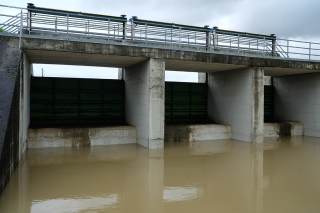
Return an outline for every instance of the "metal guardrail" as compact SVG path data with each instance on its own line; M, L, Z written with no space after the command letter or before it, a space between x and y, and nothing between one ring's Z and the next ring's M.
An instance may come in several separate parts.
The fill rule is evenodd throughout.
M212 28L208 26L200 27L169 23L145 20L134 17L128 20L125 15L119 17L69 11L59 10L37 7L29 3L27 8L23 8L0 5L0 31L20 36L20 43L23 36L27 34L34 35L56 34L61 35L79 36L82 38L96 38L104 40L126 41L135 43L152 45L154 44L173 49L193 49L199 51L212 52L220 50L227 51L233 54L249 54L270 57L301 59L312 61L320 60L320 43L283 39L277 38L274 34L266 35L223 30L216 27ZM1 14L1 8L16 9L16 14Z

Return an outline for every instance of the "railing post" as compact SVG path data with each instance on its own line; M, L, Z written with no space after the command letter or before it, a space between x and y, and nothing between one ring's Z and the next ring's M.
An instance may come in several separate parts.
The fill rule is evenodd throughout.
M289 40L287 40L287 58L289 58Z
M123 39L126 39L127 35L127 29L126 31L127 27L127 21L123 21L123 27L122 32L123 30L122 35L123 33ZM122 18L126 18L126 15L121 15Z
M34 8L34 4L30 3L28 3L27 8L28 9L27 16L27 26L29 33L30 34L32 26L32 11L30 9Z
M218 27L214 26L216 27L213 27L213 34L212 32L213 36L213 47L215 50L218 45L218 34L217 33Z
M276 56L276 35L275 34L271 34L272 38L272 47L271 54L272 56Z
M138 19L136 18L138 17L134 16L130 19L131 25L131 39L134 40L135 36L135 24L134 20Z
M210 32L209 27L210 26L206 25L204 27L206 30L206 49L207 51L210 50Z

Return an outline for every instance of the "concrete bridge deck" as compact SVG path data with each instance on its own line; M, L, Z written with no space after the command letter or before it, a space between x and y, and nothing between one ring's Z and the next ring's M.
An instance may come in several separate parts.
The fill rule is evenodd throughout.
M171 49L132 44L130 41L120 42L111 41L102 43L98 43L89 39L71 39L64 36L50 38L50 36L28 36L21 38L21 46L23 50L28 56L31 63L57 64L78 65L118 67L128 67L145 61L149 58L156 58L165 60L167 70L186 71L210 72L234 70L249 67L260 67L264 69L266 75L275 76L319 72L320 70L320 61L311 61L294 59L278 58L255 56L249 54L245 55L224 54L217 52L202 52ZM3 35L0 38L2 42L6 42L13 46L17 46L20 38Z

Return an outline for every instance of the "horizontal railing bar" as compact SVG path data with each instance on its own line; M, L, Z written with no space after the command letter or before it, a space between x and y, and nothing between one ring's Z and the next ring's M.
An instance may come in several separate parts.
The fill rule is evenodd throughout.
M104 15L89 13L78 12L63 10L52 9L46 8L37 7L30 5L28 7L28 11L32 12L33 13L39 13L53 15L63 15L63 16L67 15L70 17L74 17L91 19L100 20L107 20L109 19L116 22L127 22L127 18L121 17L112 16Z
M12 6L0 4L0 7L10 8L13 9L26 10L26 8L19 7L15 6Z

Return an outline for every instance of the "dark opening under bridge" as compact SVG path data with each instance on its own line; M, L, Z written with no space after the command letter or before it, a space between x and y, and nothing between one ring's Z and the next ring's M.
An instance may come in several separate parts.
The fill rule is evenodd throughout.
M145 20L134 17L128 20L125 15L119 17L42 8L29 4L27 8L20 8L0 5L0 7L17 11L12 14L0 14L0 171L0 190L4 187L18 162L26 151L30 119L37 113L30 115L30 107L37 105L30 98L30 87L32 95L37 95L37 86L48 80L50 85L55 85L52 79L31 79L32 63L104 66L121 68L123 73L119 89L101 82L92 86L85 84L83 93L85 97L81 100L81 93L75 93L80 97L74 105L65 106L73 110L82 108L78 104L89 104L93 96L87 95L88 91L95 91L102 95L96 98L101 109L95 119L103 118L108 119L114 115L135 128L137 133L135 142L149 149L163 149L165 130L165 119L173 123L180 121L191 122L184 116L195 117L202 117L216 123L225 125L231 128L231 138L251 142L261 142L260 138L264 136L264 75L272 76L272 84L267 90L268 103L267 107L268 120L279 121L297 121L303 124L304 135L320 137L319 97L320 91L320 43L282 39L275 36L231 31L208 26L199 27ZM164 74L166 70L206 72L206 81L201 86L183 85L189 96L185 96L184 91L175 88L175 84L165 83ZM188 100L189 108L195 110L199 114L183 113L174 107L181 101L175 98L181 96ZM106 113L105 101L111 96L120 103L114 114ZM58 91L48 88L40 92L52 91L46 98L53 101ZM55 101L51 108L57 109L67 102L61 102L58 107ZM57 115L47 112L47 116L55 119ZM209 136L213 134L210 128L205 134ZM108 90L105 94L100 88ZM75 80L74 85L81 85Z

